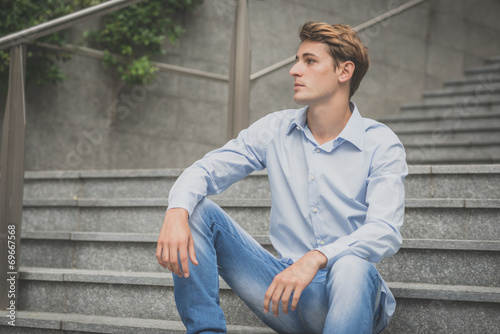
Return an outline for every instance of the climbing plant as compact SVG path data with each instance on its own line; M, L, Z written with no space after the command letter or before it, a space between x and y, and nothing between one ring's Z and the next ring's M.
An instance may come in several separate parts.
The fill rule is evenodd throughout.
M162 42L166 39L174 43L184 31L180 18L182 14L195 8L204 0L148 0L104 16L101 28L85 32L84 37L88 42L96 44L105 51L104 65L116 69L119 76L128 85L147 82L154 78L157 69L151 64L151 59L156 55L163 53ZM0 36L4 36L105 1L103 0L0 0ZM57 65L58 61L66 61L72 58L72 53L47 49L36 44L41 41L52 44L61 45L66 41L66 33L62 31L39 39L29 44L27 55L26 84L38 84L57 83L64 79L65 75ZM0 51L0 92L5 92L7 88L10 57L9 50Z
M105 51L104 65L115 68L123 81L130 85L149 82L154 76L157 69L150 63L155 55L163 54L162 43L166 39L174 43L185 30L181 25L180 14L194 10L203 0L151 0L142 2L111 14L104 18L104 25L101 29L90 31L85 34L86 40L98 43Z

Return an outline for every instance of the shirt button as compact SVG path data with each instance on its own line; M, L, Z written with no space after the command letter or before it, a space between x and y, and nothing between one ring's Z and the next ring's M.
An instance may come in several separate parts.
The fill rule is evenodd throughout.
M299 130L300 130L300 126L297 126L296 129Z
M310 177L311 182L312 181L316 178L312 175Z
M311 210L316 213L318 212L318 209L316 207Z
M318 147L316 150L317 154L318 153L321 151Z
M323 241L322 239L319 243L322 245L326 244L325 243L324 239Z

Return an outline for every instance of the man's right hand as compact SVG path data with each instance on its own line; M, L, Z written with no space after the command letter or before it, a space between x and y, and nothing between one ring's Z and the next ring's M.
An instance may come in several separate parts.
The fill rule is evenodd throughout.
M188 258L193 264L198 265L198 262L196 258L194 244L190 228L188 222L188 212L182 208L172 208L167 210L162 228L161 229L157 245L156 255L158 262L163 268L167 268L172 272L176 274L180 277L189 277L189 273Z

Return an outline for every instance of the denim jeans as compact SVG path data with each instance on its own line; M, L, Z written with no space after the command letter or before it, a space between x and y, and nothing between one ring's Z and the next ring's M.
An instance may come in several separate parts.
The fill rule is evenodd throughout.
M291 265L277 259L265 249L227 215L222 209L209 199L203 199L195 209L189 220L199 266L189 263L190 278L181 278L174 274L174 291L177 308L188 333L227 333L224 313L219 305L219 275L258 317L267 325L279 333L351 333L355 334L372 333L374 325L381 313L380 298L381 285L378 272L372 263L354 256L346 256L336 261L330 269L320 270L314 279L302 293L296 310L284 315L280 305L280 314L277 318L271 312L265 313L263 307L264 294L276 275Z

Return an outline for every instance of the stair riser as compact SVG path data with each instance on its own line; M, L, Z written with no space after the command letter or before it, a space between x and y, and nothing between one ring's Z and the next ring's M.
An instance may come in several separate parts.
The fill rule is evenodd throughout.
M62 330L50 329L22 327L19 324L14 327L0 326L0 332L6 334L102 334L115 333L108 331L108 326L85 324L85 328L91 327L90 331L81 331L82 324L76 324L66 325L72 329L63 328ZM140 334L185 334L186 330L153 329L149 328L141 328ZM137 328L127 328L119 327L119 334L137 334ZM117 328L114 326L113 330Z
M500 304L492 303L478 303L454 301L448 301L415 299L397 298L397 304L396 311L393 318L384 332L384 334L396 334L407 333L418 334L441 333L498 333L498 325L500 322Z
M500 270L500 252L490 251L438 250L403 248L394 256L383 261L377 268L387 281L439 284L483 286L500 286L500 278L497 274ZM126 271L159 272L169 272L157 264L155 256L156 244L150 243L69 242L53 241L49 244L41 241L30 241L23 244L23 249L21 262L23 266L36 267ZM266 249L275 254L271 245L265 245ZM52 254L49 258L44 254Z
M410 147L406 147L407 160L409 164L467 164L496 164L500 163L500 146L477 146L468 148L448 146L440 147L436 146L424 145L421 147L416 148Z
M401 249L397 254L384 260L376 266L386 281L395 282L407 282L418 283L460 285L481 286L500 286L500 278L498 274L500 271L500 252L484 251L442 250L414 249Z
M25 210L23 230L28 231L76 231L101 232L152 233L159 233L163 222L163 211L153 208L129 208L115 209L109 208L77 209L67 210L65 216L59 215L56 220L54 218L61 212L54 208ZM496 208L475 209L471 208L416 208L406 207L405 224L403 228L403 237L411 238L490 240L500 239L500 230L498 220L500 209ZM226 212L246 230L253 235L267 235L269 226L269 208L226 208ZM54 217L50 223L43 221L41 217ZM79 227L77 223L79 215L82 222Z
M459 102L466 101L465 103L469 104L473 101L490 101L492 100L497 101L500 97L500 88L498 84L487 83L483 85L479 84L469 89L461 87L457 88L455 87L436 90L437 91L424 92L423 99L428 102L441 101L446 101L450 98L454 103Z
M470 115L476 113L481 113L500 112L500 104L496 103L492 104L477 104L477 100L471 99L464 101L459 101L459 103L454 103L447 105L438 107L434 105L426 105L422 104L414 105L404 105L400 108L404 115L417 115L421 114L422 116L439 115L451 115L456 114L464 116Z
M405 146L409 147L417 145L426 145L426 146L438 144L449 144L453 145L457 143L461 146L465 143L472 143L477 144L497 142L500 143L500 126L498 130L491 131L461 132L445 132L439 129L434 129L429 132L427 131L419 133L405 133L397 132L398 137Z
M457 198L500 198L500 190L492 193L488 183L496 184L500 179L500 174L484 174L476 175L472 173L466 174L454 174L452 179L446 176L425 174L418 174L410 173L405 180L407 198L446 198L450 197ZM144 180L144 187L134 181L129 184L127 179L112 181L117 187L127 190L121 193L108 193L105 186L100 190L95 186L74 192L75 186L64 182L31 180L24 189L25 199L32 198L46 199L58 197L53 194L59 194L67 196L77 193L88 196L92 194L91 198L112 198L120 196L124 198L134 198L141 197L137 194L144 194L149 189L148 184L154 184L155 181ZM267 176L252 176L237 182L224 192L213 198L270 198L270 191ZM449 141L474 139L483 136L484 140L495 139L500 140L500 132L481 132L483 133L442 134L438 133L432 134L425 134L399 135L403 142L409 145L409 150L413 149L410 144L420 143L424 149L429 147L436 143L441 144ZM443 185L447 190L432 197L431 192L431 182L442 178L446 180L447 184ZM462 184L466 184L468 189L466 193L460 190ZM165 184L165 188L160 187L162 192L169 192L168 184ZM154 193L150 198L157 198L158 193ZM67 208L62 207L61 216ZM98 182L90 181L85 183L89 184ZM165 199L165 210L167 205L167 199ZM165 211L161 210L162 216ZM475 184L478 179L480 183ZM431 142L423 142L426 140Z
M407 122L400 122L386 123L394 132L415 131L431 131L435 133L441 132L444 130L463 131L472 130L477 131L486 130L494 128L498 128L500 131L500 117L492 118L475 118L472 116L469 118L449 119L433 120L426 120Z
M500 309L500 305L492 303L472 303L456 301L448 301L417 299L397 298L397 306L396 311L391 321L384 331L384 333L392 334L411 333L417 334L440 333L497 333L498 328ZM43 329L22 327L19 324L17 327L7 326L6 327L0 326L1 333L12 334L60 334L64 332L60 330ZM149 328L144 328L140 333L149 334L178 334L185 333L185 330L157 330ZM65 334L110 333L104 329L99 330L97 327L96 331L88 332L82 332L64 331ZM127 334L136 333L136 330L128 332L120 332ZM75 330L81 329L75 326Z
M456 106L466 106L469 110L477 112L477 109L481 103L491 103L496 104L500 103L500 94L495 94L489 93L486 89L479 94L469 95L445 96L428 96L423 98L424 103L433 104L435 103L440 104L450 104Z
M173 177L153 178L145 178L137 179L133 178L109 179L77 179L71 180L65 179L61 180L53 179L44 180L32 179L25 180L24 189L24 198L67 198L71 199L75 197L82 198L167 198L170 189L178 176ZM267 175L260 176L252 176L234 184L224 192L224 196L230 198L266 198L270 197Z
M175 305L172 286L133 285L123 284L110 284L67 282L51 282L28 280L20 280L19 306L21 310L44 312L73 313L106 316L129 317L149 319L174 320L180 320ZM224 311L228 324L233 324L255 326L264 326L261 322L231 290L221 289L220 294L221 306Z
M498 85L500 82L500 76L491 74L483 74L481 75L473 76L469 76L469 80L452 80L444 82L444 87L451 89L471 89L480 93L486 92L491 90L492 85Z

